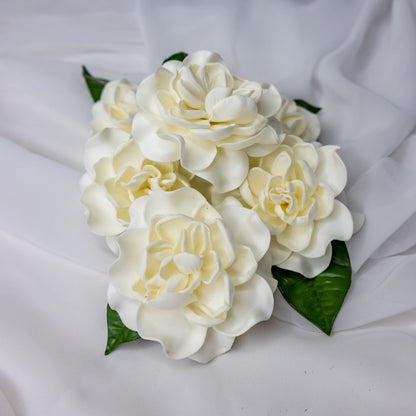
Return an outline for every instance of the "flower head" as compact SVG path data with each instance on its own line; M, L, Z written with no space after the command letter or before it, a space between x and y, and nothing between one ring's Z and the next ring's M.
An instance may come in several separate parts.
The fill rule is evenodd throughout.
M337 154L335 146L322 146L317 143L307 143L294 136L287 136L282 145L274 152L260 159L256 165L250 169L247 179L240 188L241 198L246 204L257 212L269 229L272 235L270 250L274 263L280 267L296 271L308 277L314 277L325 269L329 264L332 252L330 242L335 239L346 241L352 236L353 225L351 214L342 203L334 199L343 189L347 179L345 166Z
M129 208L133 201L156 190L171 191L187 185L187 180L180 167L178 162L154 162L143 157L136 142L130 139L130 135L122 130L113 128L107 128L102 130L87 141L85 153L85 165L87 171L82 180L83 193L80 200L89 211L88 224L93 232L107 236L117 235L125 230L130 221Z
M129 228L118 240L120 252L119 258L110 270L110 285L108 296L110 306L118 312L125 325L139 333L142 338L155 340L161 343L167 355L177 359L188 357L201 362L206 362L231 348L234 338L245 332L255 324L270 317L273 307L273 293L277 283L269 276L262 277L256 272L258 263L269 247L270 234L258 216L252 211L241 207L225 206L219 211L210 206L201 194L190 188L183 188L172 192L155 192L135 202L130 209L132 220Z
M182 62L170 60L142 82L137 88L137 102L144 112L137 113L133 122L132 133L145 157L155 161L168 162L179 160L184 168L213 183L219 192L226 192L236 188L242 183L246 176L248 168L248 156L263 156L277 148L281 141L279 122L273 116L280 110L281 98L274 86L244 80L232 75L219 55L204 50L190 55Z

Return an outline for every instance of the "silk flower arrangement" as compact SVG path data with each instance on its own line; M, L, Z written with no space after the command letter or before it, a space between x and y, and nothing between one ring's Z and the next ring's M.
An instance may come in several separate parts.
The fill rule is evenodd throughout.
M350 285L351 269L345 243L353 234L353 218L347 207L336 198L344 189L347 179L346 169L334 146L323 145L317 141L321 129L316 113L321 110L303 101L283 97L273 85L243 79L231 74L219 54L199 50L193 54L178 53L165 60L163 65L137 85L125 80L109 81L93 77L85 67L83 74L95 104L93 108L92 134L85 146L85 173L81 181L81 202L85 206L90 230L105 237L109 247L118 257L109 270L107 319L108 329L107 355L120 343L142 338L159 342L167 356L176 359L188 358L205 363L230 349L235 338L259 322L270 318L274 305L274 293L277 287L292 307L328 335Z

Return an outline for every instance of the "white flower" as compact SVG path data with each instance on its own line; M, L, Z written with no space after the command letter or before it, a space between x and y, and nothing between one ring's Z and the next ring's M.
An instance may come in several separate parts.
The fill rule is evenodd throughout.
M282 105L275 117L280 121L284 132L302 138L304 141L309 142L315 141L318 137L320 133L320 125L318 117L314 114L296 104L295 101L282 96Z
M134 202L130 209L131 225L118 239L120 257L110 269L110 284L108 292L108 304L118 312L124 324L145 339L159 341L168 356L175 359L188 358L201 362L206 362L230 349L235 337L241 335L257 323L270 318L273 308L273 292L277 285L270 275L262 277L256 272L259 261L268 250L271 234L254 211L242 207L224 206L219 212L210 206L201 194L191 188L183 188L172 192L155 192Z
M168 62L147 78L137 88L137 101L143 112L137 113L133 121L132 134L139 145L143 154L149 159L162 162L167 162L179 160L184 168L214 184L218 192L226 192L238 187L246 177L248 169L248 156L263 156L277 148L281 141L280 133L280 123L273 117L280 108L281 98L274 86L248 81L232 76L219 55L206 51L201 51L189 55L183 62L175 61Z
M127 132L131 132L132 121L134 116L137 112L141 111L136 102L136 95L137 85L133 84L123 78L122 80L111 81L106 84L101 94L100 100L94 104L92 111L93 115L93 119L91 126L94 134L104 128L111 127L116 127L122 129Z
M336 152L337 146L322 146L318 143L306 143L294 136L287 136L282 145L274 152L260 159L258 165L250 169L247 179L240 188L241 196L245 203L257 212L272 233L270 249L273 261L279 267L296 271L307 277L313 277L325 270L329 264L332 255L331 240L347 241L351 237L353 230L353 221L349 211L340 201L333 199L344 189L347 178L345 166Z
M85 160L86 172L81 182L82 191L81 201L88 211L88 223L91 230L98 234L108 236L116 235L124 231L130 221L129 208L132 202L139 198L159 189L171 191L187 185L185 177L181 174L178 162L154 162L144 158L136 142L130 139L130 135L122 130L114 128L107 128L102 130L87 141L85 151Z

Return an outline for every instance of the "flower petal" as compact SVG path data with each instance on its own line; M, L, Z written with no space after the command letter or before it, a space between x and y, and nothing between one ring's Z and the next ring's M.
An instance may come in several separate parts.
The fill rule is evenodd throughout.
M214 329L216 328L208 328L207 334L205 342L199 351L191 356L189 358L200 363L204 364L210 361L214 358L230 350L233 344L235 337L232 337L221 334Z
M322 257L325 254L328 244L333 240L347 241L351 238L353 230L353 220L350 211L342 203L335 199L334 204L334 208L332 214L323 220L315 221L315 226L309 246L300 252L301 255L312 258Z
M160 123L150 116L143 112L137 113L133 120L132 131L133 136L145 158L159 162L170 162L178 160L180 157L178 142L167 135L159 134Z
M329 244L323 256L315 258L311 258L305 257L298 253L293 252L286 260L278 265L281 268L297 272L308 278L312 278L316 276L325 270L329 265L331 260L332 254L332 246L333 245Z
M318 183L322 183L328 185L334 192L336 197L345 187L347 180L347 170L342 160L336 152L339 147L330 145L319 147L317 150L319 161L315 174L316 179Z
M205 98L205 109L209 116L211 117L213 113L214 106L221 101L230 96L232 92L232 88L222 87L218 87L211 89L208 93Z
M218 152L212 164L205 169L194 172L199 176L213 184L217 192L223 193L228 192L240 186L246 177L248 170L248 159L244 151L235 151L222 149L218 149Z
M100 159L108 157L111 158L115 153L118 147L129 141L130 135L126 132L116 128L105 128L87 140L85 147L84 163L87 171L92 175L94 175L93 167Z
M136 300L122 296L110 282L108 287L107 294L107 300L109 305L113 310L117 311L124 325L131 330L137 331L137 314L140 307L141 303Z
M258 112L265 117L271 117L277 113L281 105L282 101L281 97L276 88L272 85L265 87L268 89L263 89L263 93L257 105L258 107Z
M276 241L276 236L272 236L270 245L269 252L272 258L272 264L274 265L278 265L282 263L289 257L292 252L291 250L284 246L278 243L277 239Z
M207 140L203 140L191 134L183 136L183 140L179 142L180 148L180 157L182 166L189 171L197 171L205 169L211 165L217 154L217 148L215 144Z
M246 246L241 246L241 245L237 247L235 260L231 266L226 270L234 286L237 286L246 282L251 279L257 268L257 262L250 248Z
M144 218L147 224L150 224L152 218L157 215L163 216L168 215L184 215L193 218L202 206L208 203L203 196L197 191L191 188L181 188L172 192L154 191L144 207Z
M201 66L205 65L209 63L215 63L213 62L223 63L223 60L219 54L209 51L205 50L201 50L190 54L185 58L183 62L183 66L197 65Z
M233 132L235 128L235 124L229 125L214 125L207 129L191 129L191 133L192 133L200 139L209 141L216 142L220 141L230 136Z
M233 301L234 287L227 273L223 272L214 281L209 284L202 284L192 293L196 297L197 306L203 310L208 316L215 318L228 311L231 307Z
M228 313L225 321L214 328L219 332L228 336L238 336L244 333L253 326L259 322L269 319L272 313L274 305L273 293L268 283L259 274L254 274L253 278L247 282L235 288L234 301L232 307Z
M202 346L206 338L207 328L189 323L184 314L184 309L170 310L165 310L159 309L146 305L142 305L138 312L137 319L137 330L142 338L159 342L162 346L165 353L169 358L180 359L185 358L196 353Z
M160 115L157 100L156 92L160 90L169 90L170 83L174 75L174 74L164 67L159 67L156 72L150 75L146 78L138 85L136 95L137 102L139 107L146 111L158 116Z
M280 234L276 235L276 240L282 245L293 251L298 252L308 247L310 243L314 228L314 223L310 222L309 224L301 225L294 224L285 226L285 228Z
M119 222L117 218L117 210L108 199L106 194L103 188L93 182L84 191L81 196L81 202L87 209L88 213L87 217L88 225L92 232L101 235L117 235L124 231L126 227Z
M215 122L231 122L243 124L248 124L254 121L257 116L257 107L256 103L252 98L240 95L233 95L222 100L213 106L210 121Z
M134 299L142 300L142 299L138 293L134 291L133 286L137 281L139 277L139 271L146 245L146 230L142 229L130 229L123 233L117 241L119 248L119 257L115 263L110 267L109 271L110 281L121 295Z
M219 211L227 228L233 232L233 236L237 245L244 245L250 248L254 255L256 261L260 260L268 250L270 243L270 234L268 229L266 226L255 212L246 208L227 205L229 206L222 206Z

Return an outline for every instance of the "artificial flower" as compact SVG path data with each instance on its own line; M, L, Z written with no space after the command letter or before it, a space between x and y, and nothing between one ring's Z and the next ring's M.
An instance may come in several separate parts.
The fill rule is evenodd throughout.
M129 133L131 132L132 122L134 115L141 110L136 101L136 95L137 85L134 84L124 79L107 82L101 94L100 100L94 104L92 111L93 119L91 126L94 134L105 128L114 127L119 128Z
M282 103L280 108L275 117L279 120L285 133L297 136L307 142L316 141L320 133L320 124L317 116L306 109L297 105L295 101L282 96Z
M295 136L287 136L281 146L270 154L253 162L247 178L239 189L241 197L245 204L257 212L269 229L272 235L270 249L274 264L282 268L296 271L307 277L314 277L327 268L332 258L331 240L350 240L353 230L353 222L351 214L344 204L335 199L346 185L347 175L345 165L336 152L337 146L323 146L318 143L307 143Z
M274 118L281 106L281 97L274 86L245 80L232 75L219 55L208 51L199 51L188 56L182 61L169 61L140 83L137 89L137 103L143 111L136 114L133 121L132 133L145 157L158 162L171 162L179 160L185 169L212 183L219 192L227 192L238 187L245 180L248 170L248 156L258 157L266 155L277 148L282 139L280 122Z
M171 191L188 185L188 181L178 162L154 162L143 157L137 144L126 131L115 128L105 128L93 136L87 141L85 149L85 162L86 172L81 182L82 192L81 201L88 211L88 225L93 232L105 236L114 236L124 231L130 222L129 208L133 201L156 190Z
M108 291L108 304L118 312L125 326L139 333L142 338L160 342L167 356L177 359L188 358L201 362L206 362L230 349L235 337L244 333L258 322L269 319L273 309L273 293L276 288L276 281L270 277L270 268L264 272L258 270L258 264L269 248L270 232L254 211L234 205L224 205L217 212L196 189L183 188L172 192L155 191L146 197L136 200L130 207L131 222L129 228L118 238L119 258L110 269L110 285Z

